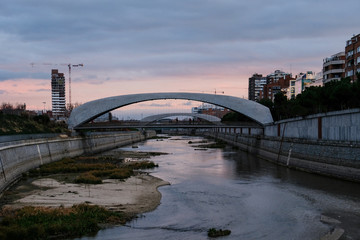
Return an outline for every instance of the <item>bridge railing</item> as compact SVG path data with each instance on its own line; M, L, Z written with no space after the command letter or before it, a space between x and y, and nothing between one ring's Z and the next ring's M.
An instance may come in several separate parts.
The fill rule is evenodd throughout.
M256 136L260 136L264 135L264 128L260 127L239 126L238 126L225 126L223 127L213 128L212 131L218 133L234 134L251 135Z

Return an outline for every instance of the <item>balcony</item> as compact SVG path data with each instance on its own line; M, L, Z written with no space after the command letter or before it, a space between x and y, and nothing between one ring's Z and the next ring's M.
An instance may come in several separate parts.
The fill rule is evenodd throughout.
M325 84L332 81L339 81L342 79L340 78L328 78L330 79L325 79L323 80L323 84Z
M335 60L324 61L323 66L324 67L326 67L330 65L343 64L345 64L345 60L337 59L333 59Z
M333 69L323 72L323 75L333 74L340 73L340 74L345 72L345 70L343 69Z

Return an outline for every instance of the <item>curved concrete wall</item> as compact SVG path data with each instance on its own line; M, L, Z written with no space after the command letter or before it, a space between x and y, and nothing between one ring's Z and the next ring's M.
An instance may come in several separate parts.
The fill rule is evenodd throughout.
M75 137L60 139L62 138L45 140L43 139L16 145L1 147L0 150L0 193L23 173L31 169L38 167L43 164L59 160L65 157L73 157L85 154L95 153L137 142L156 135L154 131L148 131L143 134L139 132L122 133L103 135L92 135L84 137Z

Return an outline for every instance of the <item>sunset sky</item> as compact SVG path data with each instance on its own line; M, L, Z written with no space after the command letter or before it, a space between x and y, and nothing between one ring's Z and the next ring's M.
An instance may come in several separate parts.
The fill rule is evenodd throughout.
M62 64L76 64L83 63L85 67L73 68L72 75L72 102L82 103L99 98L127 94L153 92L196 92L213 93L215 90L229 95L247 98L248 78L254 73L268 74L278 69L295 74L309 70L317 72L321 71L323 59L344 50L346 40L360 33L359 0L201 0L59 0L0 0L0 102L27 103L27 109L43 109L46 101L45 107L51 110L51 95L50 74L52 68L58 68L68 78L68 68Z

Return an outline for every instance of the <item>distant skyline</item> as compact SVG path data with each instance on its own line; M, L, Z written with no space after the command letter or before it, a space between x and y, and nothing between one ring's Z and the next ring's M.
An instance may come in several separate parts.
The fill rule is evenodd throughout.
M206 93L223 92L227 95L247 98L248 78L254 73L268 74L277 69L295 74L305 71L321 72L323 59L344 50L346 41L360 32L359 16L360 0L302 0L298 1L280 0L271 1L267 0L184 0L180 1L162 0L106 0L102 1L88 0L69 1L19 0L1 0L0 5L0 102L27 103L27 109L42 110L46 101L46 109L51 109L51 69L55 68L64 73L68 81L68 68L62 64L70 63L75 64L83 63L84 67L72 69L72 102L82 103L104 97L127 94L153 92L202 92ZM65 93L68 94L68 82Z

